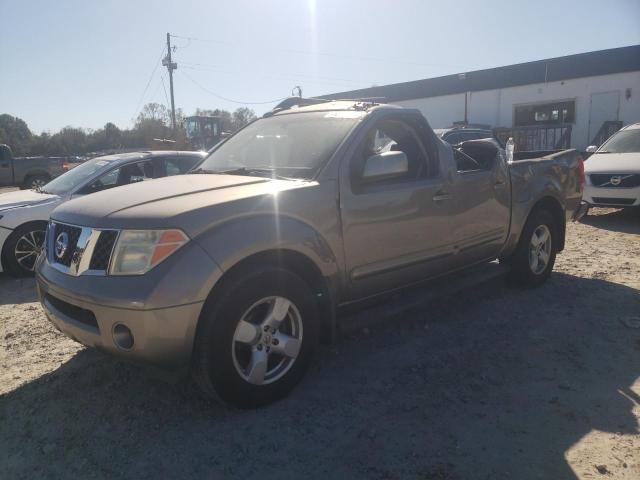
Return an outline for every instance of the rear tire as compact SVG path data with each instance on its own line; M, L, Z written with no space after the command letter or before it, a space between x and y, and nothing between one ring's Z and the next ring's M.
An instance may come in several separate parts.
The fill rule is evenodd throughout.
M34 276L34 270L36 258L43 246L46 227L46 222L31 222L20 226L14 230L12 234L7 238L2 251L3 264L11 275L17 277L27 277Z
M538 287L546 281L552 272L556 257L558 240L558 231L552 215L548 211L540 209L533 212L529 217L523 229L517 248L511 257L506 261L511 267L510 279L522 287Z
M192 373L197 383L206 395L215 397L230 405L241 408L253 408L268 404L284 397L302 378L317 346L319 335L319 320L317 304L311 290L302 278L290 271L275 267L243 269L234 273L207 301L200 318L193 357Z

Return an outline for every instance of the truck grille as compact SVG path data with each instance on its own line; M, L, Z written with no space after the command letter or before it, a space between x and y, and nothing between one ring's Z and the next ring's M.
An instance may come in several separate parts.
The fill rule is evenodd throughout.
M70 266L73 253L76 249L82 230L81 228L64 224L57 223L55 226L53 236L54 249L53 256L56 262L68 267ZM56 255L55 250L55 241L64 233L66 233L68 240L67 247L64 254L61 258Z
M101 232L95 247L91 258L90 267L91 270L107 270L109 265L110 260L114 245L118 235L118 232L114 230L106 230Z
M50 264L57 269L65 273L76 276L84 274L91 275L105 275L108 269L115 244L119 235L119 230L102 230L65 224L51 221L47 230L46 243L46 253Z
M600 174L590 174L590 179L592 184L597 187L616 188L631 188L640 186L640 174L613 174L604 173Z

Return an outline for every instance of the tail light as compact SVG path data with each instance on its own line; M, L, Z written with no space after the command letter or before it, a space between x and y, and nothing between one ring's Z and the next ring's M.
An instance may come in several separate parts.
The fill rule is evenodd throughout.
M68 172L70 168L70 165L67 159L63 160L62 167L63 171Z
M582 157L578 157L579 178L580 186L581 190L583 189L586 183L585 170L584 165L584 161Z

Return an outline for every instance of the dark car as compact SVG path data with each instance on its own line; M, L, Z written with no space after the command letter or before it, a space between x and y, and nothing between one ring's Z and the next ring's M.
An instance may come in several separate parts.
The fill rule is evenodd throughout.
M70 166L67 158L61 157L14 157L10 147L0 143L0 187L9 186L15 186L23 188L34 188L42 186L52 179L64 173L69 170Z
M433 131L445 141L452 145L456 145L462 142L466 141L490 138L495 138L492 130L485 128L463 127L453 127L446 129L436 129Z

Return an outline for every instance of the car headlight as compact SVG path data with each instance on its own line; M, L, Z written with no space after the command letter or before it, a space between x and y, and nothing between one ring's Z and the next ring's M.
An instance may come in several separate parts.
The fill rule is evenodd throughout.
M112 275L142 275L160 263L190 240L181 230L171 229L169 230L125 230L121 231L114 249L114 253L109 272Z

